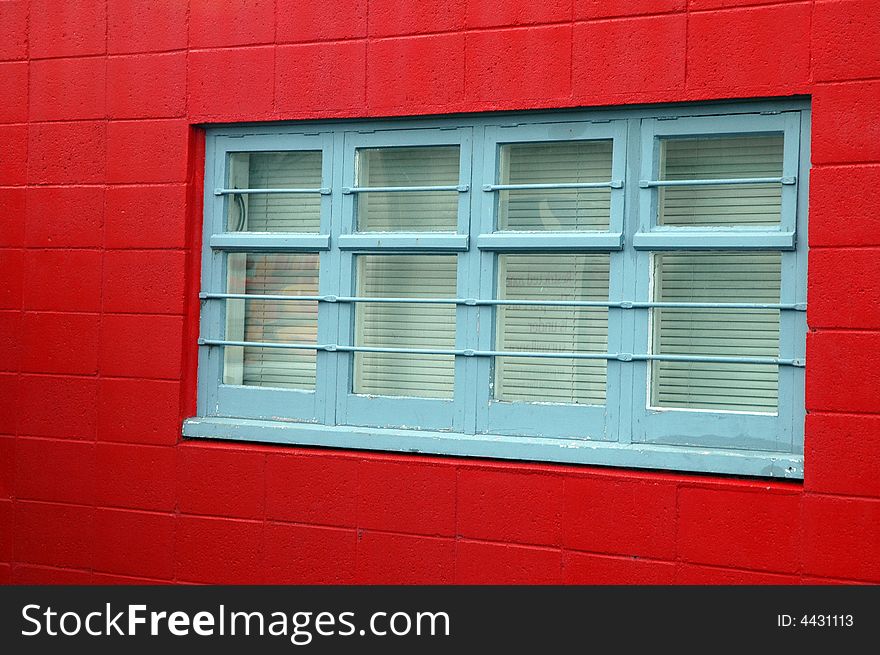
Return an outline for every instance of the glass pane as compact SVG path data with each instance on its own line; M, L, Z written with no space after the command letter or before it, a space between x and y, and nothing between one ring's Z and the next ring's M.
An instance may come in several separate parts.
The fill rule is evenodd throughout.
M499 183L507 184L585 183L606 182L611 180L612 140L595 140L544 143L509 144L501 146L499 164L500 168ZM590 230L608 230L610 218L610 188L592 189L518 190L499 191L498 230L549 230L553 231Z
M280 232L315 233L320 232L320 213L321 197L319 193L301 193L297 194L233 194L228 197L228 213L227 230L233 232ZM250 189L293 188L319 189L322 185L322 153L318 151L287 151L289 152L237 153L230 155L228 184L230 188Z
M403 147L359 149L357 153L357 185L363 187L449 186L459 184L459 146L433 146L429 147ZM419 192L407 191L403 192L370 192L357 194L358 231L455 231L457 226L459 191L433 191Z
M499 256L498 294L500 299L608 301L609 254L510 254ZM554 307L503 305L497 307L496 341L497 349L506 351L577 352L607 353L607 307ZM600 405L605 403L607 362L603 359L592 360L553 358L496 357L494 395L496 400Z
M355 345L362 346L431 349L455 349L456 306L451 304L375 303L356 303ZM456 294L456 255L367 255L357 257L358 296L392 298L454 298ZM454 355L417 355L390 353L355 353L353 393L431 398L453 398Z
M713 252L709 253L671 253L654 255L655 300L674 302L719 302L778 303L780 298L781 272L781 254L756 252L734 253ZM653 352L661 354L765 357L779 357L779 310L723 309L679 309L665 308L653 310ZM755 412L776 412L778 392L778 367L770 365L669 362L652 362L652 405L658 407Z
M243 300L230 298L227 302L226 339L236 341L281 342L314 344L317 337L318 303L312 301ZM227 260L227 292L267 295L318 295L319 255L315 253L278 254L230 253ZM226 347L225 351L224 370L224 383L252 386L289 388L307 390L314 390L316 375L316 352L312 350L300 350L253 347Z
M778 135L712 138L664 139L661 143L660 180L772 177L782 176L783 154L783 135ZM671 226L744 225L779 225L781 209L781 183L766 184L719 185L659 188L659 224Z

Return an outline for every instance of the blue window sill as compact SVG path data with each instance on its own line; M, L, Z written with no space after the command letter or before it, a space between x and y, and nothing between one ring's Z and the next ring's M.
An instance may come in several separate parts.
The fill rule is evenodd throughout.
M792 479L803 479L803 455L757 451L709 449L632 443L632 444L495 435L471 435L459 433L321 425L276 421L212 417L208 418L190 418L183 423L184 437L275 443L348 449L389 451L443 455L654 469Z

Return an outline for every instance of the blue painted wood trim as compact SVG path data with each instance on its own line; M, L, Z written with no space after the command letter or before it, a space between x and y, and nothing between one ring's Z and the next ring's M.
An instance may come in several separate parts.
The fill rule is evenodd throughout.
M374 252L402 251L459 252L467 252L469 239L466 234L378 233L343 234L338 237L337 244L340 250L349 251Z
M330 236L326 234L266 233L222 233L212 235L209 240L209 244L212 249L232 252L263 251L312 252L330 250Z
M373 450L579 464L704 472L777 478L798 479L803 478L803 456L786 453L689 447L673 447L649 444L628 444L483 434L473 435L447 432L312 425L300 423L223 418L191 418L184 422L183 436L193 438L226 439L348 449Z
M605 252L613 250L621 250L623 246L623 235L619 233L546 233L540 232L530 233L496 232L491 234L483 234L477 237L477 246L480 250L489 251L522 252L541 252L554 251L577 252Z
M637 250L769 250L777 251L794 250L796 245L796 238L794 232L783 232L765 231L749 232L738 230L693 231L690 227L679 230L657 230L646 233L636 233L633 237L633 247Z

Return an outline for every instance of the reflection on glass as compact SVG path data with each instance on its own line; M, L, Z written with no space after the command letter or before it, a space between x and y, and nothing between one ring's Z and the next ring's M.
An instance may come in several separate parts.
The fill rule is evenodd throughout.
M233 194L228 197L227 230L231 232L279 232L320 233L320 213L321 197L319 193L297 193L293 194ZM229 188L246 189L271 189L291 188L319 189L322 185L322 153L318 151L288 151L284 152L238 153L230 154L228 182Z
M427 147L395 147L358 149L357 154L357 186L366 187L458 186L459 182L459 146L431 146ZM356 194L358 231L456 231L459 197L458 191L408 191L404 192L372 192Z
M714 252L710 253L667 253L654 255L654 296L657 301L675 302L748 303L778 303L780 299L781 269L781 253L745 252ZM695 308L691 309L663 308L653 310L653 351L658 354L757 357L779 357L780 310ZM654 361L651 366L652 374L651 405L657 407L754 412L776 412L778 392L778 367L771 365Z
M401 303L358 303L356 307L355 344L361 346L430 349L455 349L456 305ZM451 398L453 394L454 370L454 355L378 353L355 353L353 393L431 398ZM365 255L357 257L357 287L359 296L389 298L454 298L456 294L456 255Z
M306 343L316 343L318 308L316 301L292 301L227 299L226 338L233 341ZM313 296L318 294L319 256L315 253L268 254L246 253L229 253L227 261L227 292L266 295L302 295ZM262 347L226 347L224 363L224 384L314 390L316 376L316 352L311 350L298 350Z
M612 140L593 140L501 145L499 156L500 184L594 183L611 181ZM583 189L509 190L498 192L498 230L596 231L608 229L610 218L610 188L605 188Z
M609 256L605 254L511 254L499 256L498 293L501 299L535 300L608 301ZM537 352L607 352L607 307L585 307L502 305L497 307L496 344L498 350ZM605 359L539 358L499 356L495 362L494 398L501 401L542 402L601 405L605 403L607 365Z
M778 177L782 175L783 151L783 135L778 135L707 138L665 139L661 141L660 180L735 178ZM692 226L771 225L780 223L781 203L781 183L764 184L714 185L703 186L658 187L659 224L671 226Z

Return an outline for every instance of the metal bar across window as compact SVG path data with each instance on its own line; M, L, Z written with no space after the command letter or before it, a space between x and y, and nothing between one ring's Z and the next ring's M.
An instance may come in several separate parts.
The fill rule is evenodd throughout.
M547 351L504 351L461 349L429 349L359 346L346 346L335 344L307 344L301 343L233 341L201 338L197 341L201 346L274 348L334 352L354 352L441 355L476 357L522 357L526 358L616 360L625 362L634 361L659 361L682 362L727 363L805 367L805 359L789 359L766 357L749 357L686 355L641 354L619 353L598 353Z
M312 194L331 195L331 188L322 187L320 188L269 188L241 189L217 188L213 191L215 195L261 194Z
M793 185L797 182L795 176L781 176L779 177L732 178L676 180L641 180L639 183L640 188L684 186L738 185L755 184L768 184L773 183L787 185Z
M710 302L646 302L624 301L587 301L504 299L430 298L355 297L325 295L305 296L227 293L213 293L201 292L198 297L209 300L222 299L264 300L291 301L310 301L334 303L445 304L476 306L494 306L499 305L532 306L587 307L603 307L625 309L677 308L678 309L737 309L806 311L806 303L732 303Z
M572 189L611 188L618 189L623 188L623 180L612 180L607 182L563 183L542 183L520 184L486 184L482 186L482 190L488 192L506 190L539 190Z
M346 195L359 193L380 192L418 192L441 191L457 191L461 193L469 191L469 185L465 184L461 185L436 185L414 186L395 186L373 187L342 187L342 193Z

